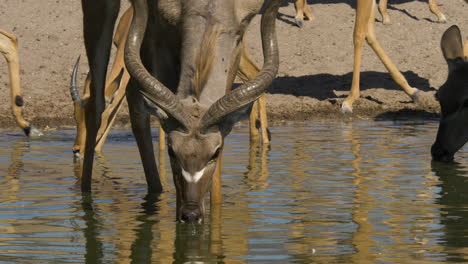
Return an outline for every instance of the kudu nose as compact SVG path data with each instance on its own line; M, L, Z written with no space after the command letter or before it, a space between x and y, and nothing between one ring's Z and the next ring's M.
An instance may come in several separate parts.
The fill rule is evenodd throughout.
M182 208L181 215L181 220L185 222L192 223L197 223L201 221L202 217L201 211L200 210L198 206L191 205L189 206L185 206Z

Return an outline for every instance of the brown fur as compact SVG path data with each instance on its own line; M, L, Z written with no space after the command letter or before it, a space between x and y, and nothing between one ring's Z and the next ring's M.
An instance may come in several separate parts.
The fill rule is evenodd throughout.
M210 74L213 67L216 49L216 42L221 34L221 30L212 24L209 24L206 29L204 35L203 39L201 43L200 52L199 52L195 62L195 66L194 75L192 81L193 90L195 91L195 97L199 100L201 94Z

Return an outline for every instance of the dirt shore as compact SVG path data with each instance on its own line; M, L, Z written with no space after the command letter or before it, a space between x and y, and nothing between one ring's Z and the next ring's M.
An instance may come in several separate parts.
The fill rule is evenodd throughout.
M389 11L392 23L384 26L377 14L376 29L378 38L387 53L407 79L410 85L423 91L427 98L424 105L415 105L395 83L369 46L365 46L361 71L361 97L355 104L353 114L341 114L340 104L347 94L351 85L353 58L352 34L354 23L355 1L341 0L314 0L308 2L316 16L314 20L306 22L301 29L294 25L294 9L292 1L288 1L281 9L277 24L281 58L279 75L267 92L269 119L275 122L298 120L349 120L438 119L439 104L433 99L433 93L446 80L447 68L439 47L441 34L452 24L459 24L464 34L468 35L467 4L462 0L439 0L439 7L449 20L447 24L437 23L434 15L430 12L426 1L390 0ZM68 89L72 67L77 57L85 54L82 38L82 16L80 1L56 0L1 0L0 5L0 28L15 34L19 40L22 88L25 101L25 117L39 128L50 127L73 127L72 104ZM9 128L15 126L10 110L9 84L6 64L3 60L0 64L0 128ZM247 40L248 52L257 63L262 62L260 43L258 15L249 29ZM83 84L87 71L87 61L82 59L79 80ZM119 116L117 125L124 126L128 124L128 115L125 109Z

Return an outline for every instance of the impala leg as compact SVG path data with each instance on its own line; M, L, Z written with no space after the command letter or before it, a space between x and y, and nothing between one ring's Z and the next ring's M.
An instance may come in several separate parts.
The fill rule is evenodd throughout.
M259 135L257 125L257 121L260 116L260 127L262 138L262 142L268 145L270 140L269 135L266 110L266 102L265 95L262 95L253 105L250 116L250 140L257 140ZM254 78L260 70L255 64L248 56L245 49L245 45L243 41L242 45L241 56L239 66L238 75L244 83Z
M360 69L362 54L362 50L367 32L367 26L370 16L372 5L372 0L358 0L357 3L356 13L356 17L354 29L354 58L353 73L352 84L351 88L350 93L343 103L341 108L342 112L347 113L352 112L352 106L354 101L359 98L360 90L359 86L360 80Z
M268 128L268 124L266 106L266 97L264 93L257 101L259 106L259 110L260 122L261 125L260 130L261 128L262 142L264 144L269 144L270 142L270 134Z
M367 42L371 47L377 55L389 72L393 79L403 90L407 94L415 101L417 101L417 95L418 89L411 87L408 83L406 79L401 73L388 56L378 41L376 37L375 30L375 14L373 6L370 11L370 18L367 24L368 29L366 38Z
M117 114L121 108L122 106L123 99L125 98L125 91L126 85L120 90L123 90L121 95L116 95L116 99L115 97L113 103L103 114L103 119L102 117L103 124L106 124L106 126L101 128L98 132L98 139L96 143L95 151L97 152L101 152L102 148L116 118Z
M210 209L210 237L211 243L209 243L210 247L210 253L219 256L223 255L223 240L222 225L223 221L222 214L222 206L220 203L214 204L212 202Z
M215 206L213 205L222 203L222 194L221 189L222 185L221 181L222 161L222 155L220 154L218 158L216 166L216 169L213 175L210 196L211 207ZM220 153L222 154L224 146L224 142L222 147L221 145Z
M97 140L95 150L97 152L101 152L103 146L117 115L117 114L121 107L124 98L127 85L130 77L128 73L121 67L120 73L111 83L106 86L106 90L113 90L114 94L110 95L111 99L107 105L102 115L101 122L101 126L99 130L98 129ZM122 63L123 66L123 60Z
M298 27L302 27L303 26L304 12L304 7L306 4L306 0L296 0L294 6L295 4L296 13L295 20L296 24Z
M124 98L127 85L130 77L124 66L124 50L131 20L133 16L133 8L129 7L125 12L120 19L114 37L114 43L117 48L115 59L109 76L109 80L106 84L105 92L106 104L106 108L102 115L101 126L98 132L98 138L95 149L96 152L101 152L103 146L122 104Z
M4 56L7 62L8 66L9 75L11 90L11 106L12 112L16 122L21 128L27 136L41 136L42 132L35 128L28 122L24 119L23 114L23 110L24 102L21 91L20 84L20 73L19 60L17 40L15 36L9 33L0 30L0 51Z
M136 81L131 78L127 90L127 98L132 128L133 133L136 139L141 158L148 187L148 193L158 193L162 192L162 188L156 163L151 133L150 122L150 115L145 108L144 100L138 89Z
M307 20L313 20L314 18L314 16L308 4L307 5L307 0L304 0L304 19Z
M382 23L384 24L388 24L390 23L390 19L387 10L387 1L389 0L380 0L379 2L378 9L382 17Z
M166 152L165 145L165 133L161 125L159 127L159 170L160 178L162 182L163 185L167 184L165 166L166 166L165 161L165 150Z
M437 4L436 0L429 0L429 7L432 13L436 15L438 18L438 22L442 23L446 23L447 21L446 17L445 16L439 9L437 6Z
M105 106L104 91L107 67L111 48L114 25L117 18L120 7L120 0L82 0L84 37L86 50L88 58L91 79L90 86L90 96L85 108L85 120L87 132L86 134L85 151L81 183L81 190L88 193L91 189L91 181L97 132L101 124L101 115Z
M255 142L258 141L259 137L259 132L257 126L257 122L259 117L258 112L258 100L253 103L251 111L249 118L249 128L250 140L251 142Z
M126 83L127 85L129 79L129 75L125 68L124 61L124 51L126 43L126 40L133 15L133 8L129 7L124 13L120 19L114 35L113 42L117 49L113 65L111 71L109 75L109 80L106 85L105 94L106 98L115 98L118 89L122 87L122 86L126 88ZM122 78L120 79L119 77L122 73Z
M400 72L387 55L376 38L374 26L375 20L375 13L374 8L375 4L375 0L358 0L356 21L354 33L355 56L354 63L352 87L349 95L343 103L342 108L342 112L352 112L352 104L359 96L359 83L360 67L364 37L374 51L387 69L394 80L414 101L418 101L417 89L410 87L405 77Z
M241 55L238 72L239 77L244 83L253 78L259 71L258 67L250 60L246 54L244 41L242 45ZM250 128L250 141L257 141L259 136L257 125L258 115L258 101L255 101L252 106L249 120Z

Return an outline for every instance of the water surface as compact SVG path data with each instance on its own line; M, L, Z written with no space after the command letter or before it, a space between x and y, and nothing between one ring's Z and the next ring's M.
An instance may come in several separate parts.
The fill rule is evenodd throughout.
M382 122L359 123L309 123L272 127L273 140L270 149L249 145L247 126L238 126L227 139L223 160L223 207L212 209L203 225L179 224L175 222L175 192L166 156L163 180L166 192L158 197L146 196L146 186L135 142L129 131L113 131L104 149L104 155L97 158L94 173L92 195L83 197L77 184L71 150L73 131L57 131L42 139L28 140L18 132L0 132L0 211L0 263L440 263L450 261L468 261L468 163L466 146L456 156L457 163L445 165L431 162L429 152L437 127L436 122L404 123Z

